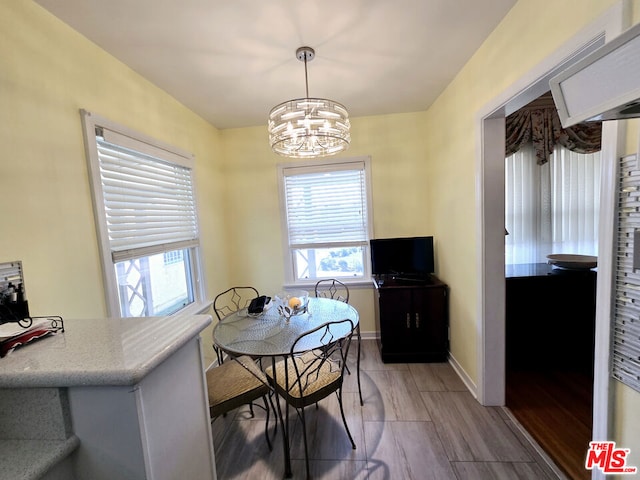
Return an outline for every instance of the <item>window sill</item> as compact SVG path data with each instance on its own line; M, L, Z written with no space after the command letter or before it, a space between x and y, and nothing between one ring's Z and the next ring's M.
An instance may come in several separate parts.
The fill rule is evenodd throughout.
M361 288L373 288L373 279L364 279L353 280L349 281L345 279L335 278L344 283L350 288L358 289ZM313 291L318 280L312 280L308 281L294 283L286 283L283 285L283 289L303 289Z
M190 304L190 305L174 313L173 316L186 316L204 314L209 314L209 311L213 302L212 300L207 300L202 302Z

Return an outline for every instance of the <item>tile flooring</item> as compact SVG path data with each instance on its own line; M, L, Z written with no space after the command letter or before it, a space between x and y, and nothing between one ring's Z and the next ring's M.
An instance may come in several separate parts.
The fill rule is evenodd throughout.
M345 381L343 398L348 424L357 446L356 450L352 449L343 426L336 396L332 395L320 402L319 409L307 408L306 413L312 477L316 479L427 480L549 480L562 478L551 469L522 434L502 408L482 406L474 399L449 364L382 364L375 340L363 340L361 371L364 406L359 404L354 366ZM264 413L256 408L256 417L252 420L246 407L232 414L216 419L212 425L218 480L261 480L282 479L284 475L282 436L279 428L270 453L264 435ZM291 458L294 479L305 479L304 450L300 425L295 414L292 418Z

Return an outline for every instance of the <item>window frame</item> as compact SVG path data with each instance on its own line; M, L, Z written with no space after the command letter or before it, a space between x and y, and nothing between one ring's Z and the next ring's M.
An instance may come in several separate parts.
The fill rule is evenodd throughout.
M371 156L361 156L345 158L325 158L307 159L285 163L277 164L278 176L278 185L280 209L282 243L284 262L284 275L285 287L311 287L319 280L325 277L296 279L294 257L296 248L292 248L289 243L289 233L287 219L287 208L285 190L285 179L287 172L296 169L302 174L317 172L322 170L329 171L345 170L349 165L358 166L362 165L366 209L366 233L367 237L363 245L363 277L340 277L339 280L350 285L368 285L372 282L369 240L373 237L373 220L371 174ZM337 246L330 244L317 244L314 248L330 248Z
M195 314L205 312L212 303L205 298L206 286L200 240L200 229L195 181L195 160L193 154L136 131L81 108L81 115L89 178L98 245L101 261L106 308L108 317L122 318L115 265L124 259L114 257L109 239L101 177L96 132L96 128L103 128L122 136L127 137L137 144L143 144L155 153L161 152L156 157L163 161L179 165L190 169L192 180L192 191L195 207L198 236L195 245L182 246L174 243L168 243L165 251L158 251L158 247L153 247L147 254L167 252L182 248L189 250L189 271L191 275L191 289L193 293L193 302L178 310L170 315ZM144 254L144 248L140 248L141 253ZM141 153L149 153L144 149ZM132 258L139 258L143 255Z

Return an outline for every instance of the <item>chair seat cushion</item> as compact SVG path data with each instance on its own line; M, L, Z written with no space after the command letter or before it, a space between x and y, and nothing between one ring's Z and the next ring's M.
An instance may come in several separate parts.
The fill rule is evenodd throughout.
M258 399L269 392L266 378L249 357L241 357L236 360L230 360L217 367L210 369L206 373L209 403L211 416L215 417ZM243 365L252 368L251 372ZM254 372L252 366L256 368Z
M280 393L286 397L291 404L299 408L316 402L339 388L342 381L341 368L338 363L330 359L323 359L312 352L307 353L277 363L275 374L277 381L276 387ZM273 367L269 367L264 371L272 384L274 376ZM298 381L294 361L297 365L300 377ZM287 383L287 368L288 370L288 386Z

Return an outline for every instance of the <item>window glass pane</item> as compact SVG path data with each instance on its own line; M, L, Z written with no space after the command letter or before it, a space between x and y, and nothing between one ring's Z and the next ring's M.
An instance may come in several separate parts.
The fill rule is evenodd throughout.
M360 278L364 277L364 257L363 248L359 246L354 246L350 247L303 249L293 250L294 258L296 280L311 278L310 279L345 277Z
M116 263L115 268L118 281L118 290L121 314L123 317L168 315L176 312L194 301L190 270L189 249L183 249L157 254Z

